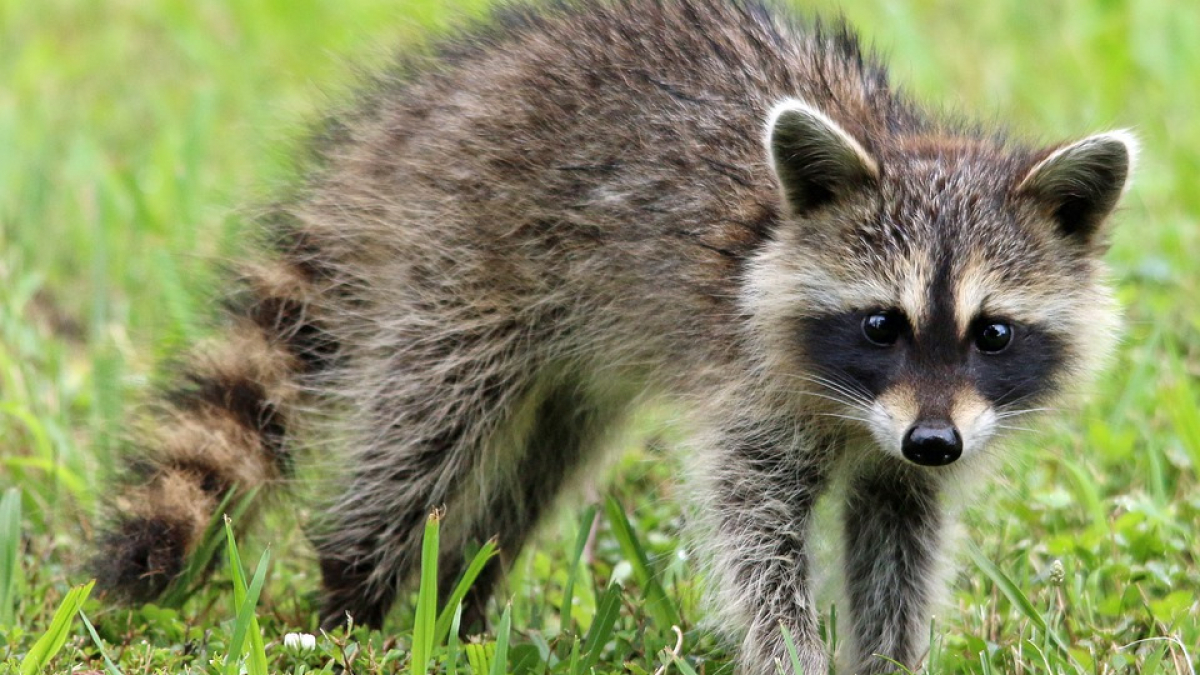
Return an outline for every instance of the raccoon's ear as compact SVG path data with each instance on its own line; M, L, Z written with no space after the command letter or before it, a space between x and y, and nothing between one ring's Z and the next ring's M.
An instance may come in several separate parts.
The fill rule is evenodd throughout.
M1018 193L1034 197L1050 211L1062 234L1083 244L1093 243L1099 233L1104 219L1116 206L1127 186L1137 154L1138 142L1129 132L1115 131L1093 136L1056 150L1032 168L1017 187Z
M766 142L771 164L781 187L786 208L793 214L803 214L825 205L877 181L879 174L878 164L862 146L849 133L819 110L800 100L789 99L775 106L768 118Z

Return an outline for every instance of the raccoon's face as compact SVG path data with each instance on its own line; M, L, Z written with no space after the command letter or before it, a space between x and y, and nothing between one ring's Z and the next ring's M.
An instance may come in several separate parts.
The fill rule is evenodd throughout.
M785 220L750 267L747 303L770 370L787 391L802 394L811 409L868 431L882 451L922 466L942 466L976 454L1000 431L1022 425L1024 415L1046 408L1056 395L1096 369L1116 338L1116 314L1099 257L1105 247L1103 223L1124 190L1135 147L1127 133L1109 133L1046 152L1009 150L990 139L907 137L869 150L827 116L800 101L789 101L776 108L769 120L768 150L782 192Z

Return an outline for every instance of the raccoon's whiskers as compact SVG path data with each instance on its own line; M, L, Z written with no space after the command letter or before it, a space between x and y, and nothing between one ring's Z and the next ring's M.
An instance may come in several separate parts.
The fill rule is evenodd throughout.
M846 406L854 410L859 410L866 413L870 413L870 407L856 401L840 397L835 394L825 393L809 390L798 390L790 390L791 394L810 396L816 397Z
M847 420L851 420L869 424L871 420L861 417L851 415L821 412L822 413L813 413L815 416L830 417Z
M863 392L850 382L841 381L819 376L813 376L797 374L791 374L796 379L818 385L842 397L842 402L849 403L869 409L871 405L871 399Z
M872 394L848 374L840 370L827 367L820 367L819 371L825 374L817 376L828 384L838 386L842 389L857 395L856 397L868 402L874 399Z
M996 413L997 420L1006 419L1038 412L1056 412L1060 409L1051 407L1040 407L1038 408L1031 408L1015 410L1001 410Z

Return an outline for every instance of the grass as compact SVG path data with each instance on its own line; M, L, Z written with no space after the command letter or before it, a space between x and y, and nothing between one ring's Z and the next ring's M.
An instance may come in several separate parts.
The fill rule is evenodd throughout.
M297 524L312 507L302 503L241 544L252 561L270 543L272 561L253 575L262 593L246 616L235 600L250 590L242 571L222 568L210 583L183 595L180 605L122 609L79 590L102 482L128 407L156 362L203 333L215 264L240 238L239 206L253 203L287 181L302 125L341 93L355 65L379 64L388 49L447 19L444 1L375 3L364 0L234 0L224 3L117 0L0 1L0 478L0 673L46 656L49 673L78 669L133 673L223 672L240 630L274 672L390 673L409 668L414 644L412 613L396 612L385 632L318 635L311 651L283 644L286 633L314 633L315 565ZM1200 655L1200 577L1196 524L1200 519L1200 235L1200 125L1195 118L1195 74L1200 71L1200 12L1170 0L952 3L944 0L845 0L843 11L888 53L896 78L924 97L1054 139L1122 125L1135 128L1146 148L1109 256L1127 313L1128 332L1120 355L1087 404L1013 449L1009 467L964 515L972 542L945 610L931 629L929 673L1190 673ZM593 521L566 511L522 557L493 610L494 636L463 644L426 610L421 644L435 667L449 673L717 672L730 661L701 623L700 582L681 545L670 462L650 461L641 438L617 468L592 558L584 559L581 534Z

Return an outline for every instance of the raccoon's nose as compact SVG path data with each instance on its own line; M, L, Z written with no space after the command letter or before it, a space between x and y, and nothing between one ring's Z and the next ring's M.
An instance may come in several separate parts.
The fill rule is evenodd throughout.
M909 460L922 466L941 466L949 464L958 459L962 453L962 440L960 434L952 424L942 421L926 421L917 423L907 431L902 444L902 454Z

